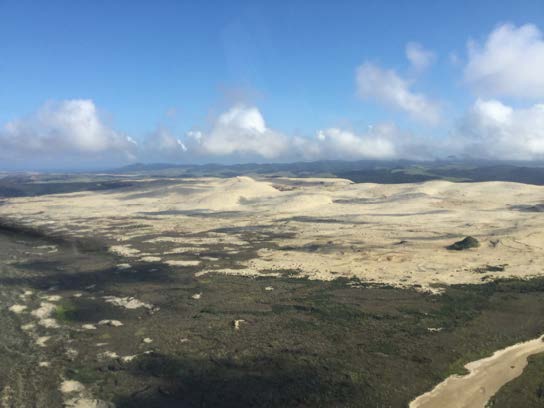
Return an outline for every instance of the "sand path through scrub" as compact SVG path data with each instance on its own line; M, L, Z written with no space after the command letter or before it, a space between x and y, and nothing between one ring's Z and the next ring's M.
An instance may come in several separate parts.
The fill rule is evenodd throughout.
M544 352L543 336L536 339L514 345L495 352L492 356L466 364L465 368L470 372L465 376L453 375L438 385L431 391L420 396L410 403L409 408L429 408L433 407L452 408L484 408L489 399L504 385L520 375L526 366L528 357L534 354Z

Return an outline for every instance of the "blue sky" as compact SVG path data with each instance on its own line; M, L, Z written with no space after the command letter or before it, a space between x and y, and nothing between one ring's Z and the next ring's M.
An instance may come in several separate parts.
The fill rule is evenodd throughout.
M312 138L321 129L346 129L356 134L367 131L368 124L391 123L414 137L445 138L482 95L514 108L528 108L540 102L539 95L527 97L506 92L481 95L466 81L467 43L471 38L482 47L492 32L502 24L511 24L515 30L530 23L538 30L544 30L544 4L540 1L294 1L290 2L238 1L183 2L179 1L61 1L33 2L0 0L0 125L33 117L48 101L90 100L99 113L101 122L139 143L159 128L180 141L188 131L197 129L206 135L213 132L217 118L234 106L256 107L270 129L287 137ZM438 124L428 125L383 101L383 97L371 90L369 98L358 89L356 71L363 63L369 63L383 71L391 70L408 83L411 91L440 104L443 117ZM415 73L405 51L409 42L415 42L434 56L424 72ZM3 139L19 137L21 132L4 132ZM233 152L240 157L253 157L255 152ZM35 133L40 124L35 118L31 127Z

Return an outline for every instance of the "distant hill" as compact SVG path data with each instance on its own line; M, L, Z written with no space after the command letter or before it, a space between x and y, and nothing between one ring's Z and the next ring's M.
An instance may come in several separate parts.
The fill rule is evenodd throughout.
M544 164L538 163L482 162L441 161L425 162L401 161L317 161L313 162L279 163L258 164L256 163L229 165L212 164L196 165L138 164L127 166L114 171L118 173L143 173L154 176L185 177L211 176L222 177L228 177L243 175L292 176L301 177L336 177L345 178L355 182L388 183L409 183L440 179L444 180L469 182L488 181L508 181L540 185L544 185Z
M132 187L138 177L148 177L155 180L138 182L138 186L161 183L166 184L175 183L175 178L204 177L231 177L243 175L256 177L335 177L348 179L358 183L376 183L389 184L422 182L432 180L446 180L458 182L507 181L538 185L544 185L544 163L476 162L452 161L415 162L407 161L325 161L286 163L253 163L229 165L215 164L194 165L158 163L148 164L138 163L104 172L82 173L3 174L0 178L0 197L28 196L71 192L89 190L107 190Z

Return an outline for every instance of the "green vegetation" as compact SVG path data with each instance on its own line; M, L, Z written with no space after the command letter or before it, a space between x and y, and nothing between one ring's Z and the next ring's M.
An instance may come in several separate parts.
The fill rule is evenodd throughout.
M58 304L54 312L54 316L58 321L63 322L68 322L77 320L77 309L72 303L66 302L61 303L63 304Z
M235 400L243 407L259 402L259 406L272 407L315 406L382 406L401 407L451 374L462 374L466 363L491 354L498 349L538 335L544 328L544 280L525 281L507 280L491 282L481 285L461 285L449 287L441 296L388 287L371 286L350 288L346 279L329 282L319 282L302 279L261 277L256 279L218 275L212 275L199 282L203 298L192 309L179 305L175 317L177 323L191 328L179 329L195 340L184 344L182 348L161 347L160 353L153 353L132 362L129 371L143 382L158 381L162 390L158 395L152 392L136 397L118 397L115 401L120 407L167 405L169 401L192 406L203 399L208 406L231 406ZM236 318L246 322L235 332L230 323ZM274 291L263 291L266 286L274 286Z
M480 246L480 245L479 241L475 238L470 236L466 236L463 240L458 241L453 244L448 246L447 249L450 250L458 250L456 251L464 250L472 248L476 248Z
M94 368L81 366L81 367L67 369L65 374L66 378L80 382L84 384L94 384L98 382L103 379L102 373Z
M76 253L60 245L50 269L39 263L25 264L25 273L36 270L34 279L3 277L2 285L13 288L16 299L23 288L37 292L56 283L56 293L62 297L53 316L61 323L48 347L40 348L40 361L51 361L50 369L36 371L36 358L19 339L20 334L12 313L4 314L3 342L20 353L9 355L9 380L29 372L47 373L33 376L32 385L55 398L59 377L83 382L92 397L113 402L119 407L236 406L289 407L406 407L409 401L430 389L452 373L463 374L465 364L513 344L540 336L544 331L544 279L520 280L506 279L490 281L479 285L457 285L445 287L441 296L343 278L328 282L300 279L294 276L252 278L214 274L200 277L166 268L150 272L150 266L134 264L130 272L111 273L118 261L111 254L100 252ZM529 364L530 371L508 386L496 399L496 406L505 407L529 394L527 406L537 406L543 389L542 362L535 360ZM132 296L161 308L153 314L143 309L125 310L104 302L101 296L112 293L119 297ZM118 319L124 324L120 327L98 326L96 330L78 330L83 323L95 323L103 319ZM17 238L4 245L5 254L27 250ZM139 356L131 361L110 356L115 353L121 357ZM244 320L237 331L231 323L236 320ZM77 351L77 357L66 353L69 348ZM26 387L21 394L35 395ZM47 406L60 406L61 402L52 401ZM7 272L14 273L16 266L8 266ZM72 296L75 292L83 293L79 299ZM191 296L196 293L203 294L198 300Z
M520 376L503 386L490 402L489 406L495 408L507 408L519 406L526 408L539 408L544 406L544 354L540 354L528 358L528 365Z

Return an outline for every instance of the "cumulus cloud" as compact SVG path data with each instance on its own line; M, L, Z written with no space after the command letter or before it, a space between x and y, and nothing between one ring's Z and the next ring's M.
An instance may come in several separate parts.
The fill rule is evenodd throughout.
M420 160L442 158L453 154L461 157L522 160L544 159L544 104L538 104L525 108L515 108L494 99L478 99L445 137L422 138L388 123L372 125L364 131L335 127L320 130L312 137L288 136L269 127L257 107L236 105L219 115L208 130L194 130L180 137L165 127L160 127L148 134L138 146L128 137L108 127L100 117L92 101L77 100L49 103L30 116L7 123L0 132L0 158L27 163L54 158L59 168L67 163L78 164L78 158L102 159L112 158L108 163L121 164L120 158L144 161L173 161L191 163L208 161L238 162L258 160L283 161L332 159L356 160L361 159L409 159Z
M0 131L0 150L6 156L16 156L25 157L29 155L33 155L39 158L43 155L50 157L62 157L68 154L81 156L88 155L99 155L105 152L110 153L114 152L126 154L132 154L136 144L131 138L116 131L106 125L100 116L92 100L75 99L56 102L49 102L45 104L35 113L27 117L8 122Z
M406 56L409 61L415 70L420 72L426 69L433 63L436 58L435 54L433 52L426 49L420 44L415 42L410 42L406 45L405 52Z
M457 151L467 156L483 158L522 160L544 159L544 104L537 104L525 109L515 109L496 100L486 100L478 99L470 110L461 121L449 142L451 150Z
M358 92L361 97L367 99L374 99L381 103L396 109L407 113L414 119L429 124L437 124L440 120L440 108L438 103L429 99L423 94L414 92L410 89L412 84L409 80L403 78L397 74L394 70L388 69L383 69L376 65L368 62L358 67L356 76Z
M465 80L480 94L490 97L502 96L524 98L537 98L544 97L544 40L542 32L534 25L528 24L518 27L511 24L503 24L494 29L490 34L483 45L473 42L469 42L468 49L468 62L464 71Z
M395 126L387 124L369 127L368 133L358 134L352 131L338 128L330 128L318 131L314 146L305 146L299 143L299 146L302 150L303 155L307 157L322 158L372 159L380 159L393 158L396 154L395 139L399 130Z
M397 157L398 153L396 146L400 146L405 135L394 124L381 124L369 127L366 132L358 133L348 129L332 128L321 130L312 138L295 136L290 137L268 127L260 111L255 107L236 105L219 116L209 132L195 130L188 132L183 142L187 147L189 156L211 157L222 157L229 156L249 158L253 157L271 160L290 160L347 159L387 159Z
M268 159L276 158L287 150L289 140L284 135L268 128L260 111L255 107L249 107L242 105L236 105L219 116L210 132L192 131L186 135L192 140L191 144L197 148L200 154L206 154L214 156L235 155L249 156L256 155Z

